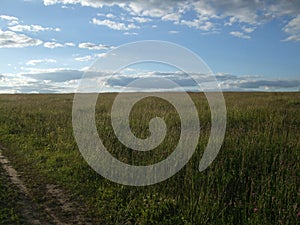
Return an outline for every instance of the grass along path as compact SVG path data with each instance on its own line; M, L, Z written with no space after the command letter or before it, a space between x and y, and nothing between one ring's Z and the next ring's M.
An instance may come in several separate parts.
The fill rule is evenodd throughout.
M9 163L8 159L2 155L2 151L0 149L0 162L2 167L4 171L1 175L2 176L6 176L5 183L11 182L12 186L17 188L18 196L17 203L16 201L15 203L16 199L10 199L14 204L18 204L12 209L17 208L21 217L21 218L26 221L19 220L18 216L14 219L6 215L3 216L13 221L4 221L7 222L25 223L32 224L42 224L38 217L41 217L36 214L36 212L37 206L32 202L29 196L30 196L28 190L22 181L21 181L17 172Z
M60 188L55 185L51 184L46 184L46 190L45 197L47 201L43 203L37 201L33 196L32 190L28 189L25 184L21 179L19 174L12 166L9 161L2 153L0 148L0 163L4 171L1 176L6 175L6 182L10 182L17 190L19 194L18 199L11 199L9 200L14 201L15 207L18 211L19 217L16 213L14 220L11 216L3 215L4 218L7 217L6 221L2 220L0 222L4 224L11 222L18 224L46 225L51 224L63 225L74 224L91 224L80 212L85 209L77 203L71 200L66 193L63 192ZM8 214L12 211L10 210Z

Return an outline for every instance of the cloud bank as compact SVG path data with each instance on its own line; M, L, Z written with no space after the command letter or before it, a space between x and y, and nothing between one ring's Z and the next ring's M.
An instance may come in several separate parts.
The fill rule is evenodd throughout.
M43 43L42 41L38 39L32 38L24 34L20 34L10 31L2 31L0 28L0 48L21 48L31 46L37 46L42 44Z
M65 68L39 69L29 68L27 72L24 72L17 75L0 75L0 93L6 93L12 90L16 93L22 92L23 93L64 93L75 92L83 76L85 71ZM202 91L195 82L185 73L178 71L173 71L167 72L163 71L150 71L132 70L129 74L126 70L116 74L107 72L89 72L89 76L90 82L98 82L100 86L104 80L105 83L103 91L118 91L122 90L129 91L179 91L176 88L162 85L160 78L171 80L187 91ZM276 80L274 79L267 79L257 76L239 76L223 73L214 74L222 91L265 91L279 90L288 91L297 91L300 87L300 79L293 80L285 79ZM198 76L200 84L203 83L207 88L212 80L211 75L201 74L192 74ZM126 88L132 82L138 79L143 79L142 86L137 87L133 86Z

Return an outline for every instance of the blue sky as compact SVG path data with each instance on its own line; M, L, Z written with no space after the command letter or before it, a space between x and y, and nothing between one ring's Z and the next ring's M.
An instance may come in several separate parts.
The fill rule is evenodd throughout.
M84 71L96 61L105 57L105 53L120 45L135 41L148 40L158 40L174 42L191 50L200 56L208 65L216 75L220 86L224 91L298 91L300 87L300 1L227 0L221 1L216 0L188 1L180 0L176 1L144 0L136 1L104 0L0 0L0 93L39 93L74 92ZM133 66L130 71L147 75L169 70L178 75L178 71L165 67L151 65L150 69L143 66L139 68ZM129 75L125 73L119 78L118 83L109 82L111 90L117 90L122 83L120 79L128 80Z

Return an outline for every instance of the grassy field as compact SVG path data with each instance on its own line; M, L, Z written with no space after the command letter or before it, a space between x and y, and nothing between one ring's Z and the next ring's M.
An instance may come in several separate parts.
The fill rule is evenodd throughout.
M201 134L196 151L189 163L178 173L164 182L146 187L129 187L114 183L100 176L89 167L80 154L73 136L72 123L72 107L73 95L0 95L0 143L4 148L3 153L18 171L22 171L22 178L30 190L34 191L36 203L43 201L43 194L46 184L56 184L71 195L73 200L85 203L89 209L87 213L94 224L239 224L295 224L299 223L300 198L300 93L224 93L228 115L226 135L220 153L208 169L201 173L198 170L199 161L207 143L210 132L210 112L205 96L199 93L190 93L198 109L201 126ZM96 109L97 128L102 131L100 137L112 155L125 162L137 165L154 163L166 158L176 146L180 132L180 123L178 115L173 107L165 101L155 98L148 98L138 103L133 109L130 119L132 130L137 137L144 138L149 135L148 124L150 119L157 115L163 117L167 123L168 133L162 144L152 151L136 153L122 145L115 136L110 121L111 105L116 95L112 93L102 95ZM14 194L10 184L5 184L9 181L1 175L0 192L0 220L17 221L19 217Z

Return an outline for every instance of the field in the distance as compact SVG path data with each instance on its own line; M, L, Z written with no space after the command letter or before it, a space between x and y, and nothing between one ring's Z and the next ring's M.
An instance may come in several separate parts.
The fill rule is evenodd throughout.
M32 200L38 205L48 200L44 196L47 185L55 184L71 196L73 200L79 202L87 207L86 216L95 224L298 224L300 213L300 164L300 93L224 93L228 114L225 140L218 156L208 169L201 173L198 170L199 160L207 143L210 132L210 112L205 96L199 93L190 93L198 109L201 126L201 134L196 152L188 164L178 173L164 182L146 187L129 187L113 183L94 172L83 159L77 147L72 131L72 107L73 95L0 95L0 144L3 149L2 154L8 158L16 170L20 172L21 178L32 193ZM167 123L168 131L165 141L155 150L137 154L120 143L115 136L110 121L110 108L116 94L102 94L96 109L97 128L101 131L100 137L112 155L125 162L136 165L145 165L160 161L169 155L176 145L180 132L180 123L178 115L173 107L166 102L156 98L148 98L138 103L133 109L130 124L133 132L137 137L144 138L149 135L148 126L149 120L155 116L162 116ZM1 170L0 197L0 224L17 223L25 223L18 205L19 198L12 185ZM66 220L73 215L64 214Z

